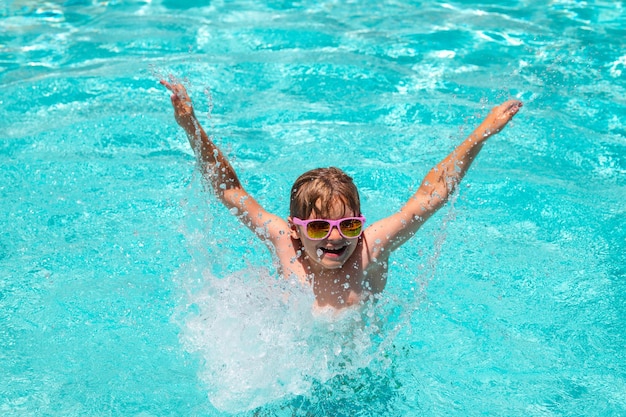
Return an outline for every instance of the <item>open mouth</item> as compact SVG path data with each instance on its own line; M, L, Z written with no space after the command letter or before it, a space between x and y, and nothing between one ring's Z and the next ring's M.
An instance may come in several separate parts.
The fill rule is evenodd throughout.
M346 250L348 246L344 246L340 248L319 248L322 253L329 256L334 257L338 257L342 255Z

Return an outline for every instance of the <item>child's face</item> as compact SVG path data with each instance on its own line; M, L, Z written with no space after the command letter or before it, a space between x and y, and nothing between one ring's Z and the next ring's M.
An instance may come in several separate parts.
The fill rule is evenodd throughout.
M319 240L314 240L309 238L303 226L294 226L295 230L295 234L293 237L300 240L305 253L311 261L325 269L336 269L341 268L356 250L359 238L345 238L336 227L332 227L330 233L325 239ZM329 219L334 220L347 217L355 217L361 213L356 213L342 204L338 203L333 205ZM309 219L319 218L313 212Z

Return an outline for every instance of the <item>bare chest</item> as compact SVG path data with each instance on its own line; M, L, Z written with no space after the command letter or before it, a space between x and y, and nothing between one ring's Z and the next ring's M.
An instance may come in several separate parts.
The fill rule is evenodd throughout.
M340 308L356 304L374 294L381 292L386 284L387 272L387 262L372 260L360 252L356 252L352 258L339 268L333 269L321 269L311 260L304 255L290 258L287 262L281 261L282 273L286 276L295 276L301 282L311 286L318 305L323 306L329 305L336 308Z

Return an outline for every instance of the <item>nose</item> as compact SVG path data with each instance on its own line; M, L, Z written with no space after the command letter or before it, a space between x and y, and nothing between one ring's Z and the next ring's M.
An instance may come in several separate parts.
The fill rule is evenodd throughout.
M338 227L332 225L330 233L327 238L327 240L339 240L343 239L343 237L340 232Z

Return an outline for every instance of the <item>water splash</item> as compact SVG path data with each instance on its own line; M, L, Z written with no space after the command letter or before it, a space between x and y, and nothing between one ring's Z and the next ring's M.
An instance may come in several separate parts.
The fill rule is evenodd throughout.
M219 279L204 271L205 288L189 297L188 313L182 325L182 341L187 351L198 353L203 363L198 375L206 385L210 401L218 410L231 413L249 411L286 398L306 397L318 386L337 376L352 374L367 367L378 355L377 340L381 325L373 319L375 306L370 303L356 308L339 311L333 309L321 310L313 308L314 297L310 288L302 285L295 280L282 280L261 269L247 269Z

